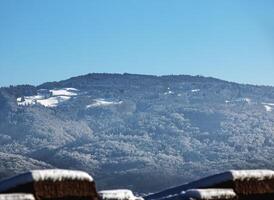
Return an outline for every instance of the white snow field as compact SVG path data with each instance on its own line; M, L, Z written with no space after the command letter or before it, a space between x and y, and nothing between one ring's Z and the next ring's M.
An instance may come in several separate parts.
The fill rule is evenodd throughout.
M265 108L267 112L271 112L272 111L272 107L267 105L264 105Z
M46 107L56 107L61 103L66 101L70 99L74 96L77 96L77 93L79 90L75 88L61 88L63 89L45 90L47 89L38 90L38 95L30 96L26 96L17 98L17 104L22 106L26 106L38 104L42 105Z
M63 89L50 90L50 92L51 92L53 96L75 96L78 94L74 92L79 90L75 89L76 88L65 88Z
M264 105L264 107L267 112L271 112L272 111L274 107L274 103L267 103L263 102L262 105Z
M123 103L123 101L108 101L104 99L100 98L99 99L95 99L92 101L94 101L93 103L86 106L86 108L99 107L105 107L114 105L118 105Z
M225 103L229 103L242 102L249 103L247 104L251 103L251 99L249 98L237 98L239 99L231 100L226 100Z

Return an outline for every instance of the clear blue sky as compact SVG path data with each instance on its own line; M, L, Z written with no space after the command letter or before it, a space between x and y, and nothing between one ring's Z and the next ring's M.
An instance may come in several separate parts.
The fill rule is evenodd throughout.
M134 0L0 0L0 86L26 83L35 85L46 81L60 80L79 75L94 72L153 74L157 75L168 74L185 74L210 76L232 81L255 84L274 85L274 0Z

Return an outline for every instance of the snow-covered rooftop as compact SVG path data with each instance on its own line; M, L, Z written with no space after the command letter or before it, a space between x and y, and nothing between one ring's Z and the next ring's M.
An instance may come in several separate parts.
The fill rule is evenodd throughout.
M195 199L208 200L223 199L221 200L228 199L232 199L236 197L236 196L235 192L231 189L191 189L181 193L182 200L183 199Z
M34 196L32 194L18 193L13 193L11 194L0 194L0 200L35 200Z
M270 170L230 170L232 171L228 171L232 174L233 180L242 180L255 179L259 180L270 179L274 178L274 171Z
M92 182L93 178L87 173L82 171L73 170L53 169L48 169L46 170L33 170L13 177L5 179L1 181L0 182L0 192L3 191L7 190L16 186L24 184L35 181L35 182L48 180L52 181L73 180L86 180Z
M183 191L187 191L188 189L201 188L210 188L215 187L224 183L235 181L246 181L253 180L262 181L267 180L274 179L274 171L270 170L261 169L258 169L254 170L232 170L228 171L218 174L203 178L199 180L175 187L169 188L165 190L161 191L157 193L151 194L145 197L145 199L176 199L176 195ZM175 196L175 198L172 197Z
M125 200L135 200L136 198L132 192L131 190L123 189L119 189L115 190L103 190L98 192L99 196L103 199L108 199Z
M274 178L274 171L270 170L231 170L226 172L208 177L202 179L191 183L193 189L194 188L209 187L217 184L229 181L242 181L246 180L247 181L251 179L261 180L270 179Z

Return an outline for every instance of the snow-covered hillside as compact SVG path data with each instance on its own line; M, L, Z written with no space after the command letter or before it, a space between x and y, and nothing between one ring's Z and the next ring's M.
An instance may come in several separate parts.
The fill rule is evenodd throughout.
M78 90L74 88L63 88L61 89L54 89L50 90L42 89L38 90L38 94L33 96L26 96L18 97L17 100L17 104L21 106L28 106L38 104L42 105L46 107L57 107L59 104L64 102L68 100L77 95Z
M86 108L101 107L105 107L114 105L118 105L123 103L123 101L108 101L104 99L100 98L101 99L95 99L92 101L94 102L86 106Z
M263 102L262 104L267 112L271 112L272 111L274 107L274 103L265 103Z
M197 76L154 76L123 74L89 74L57 82L51 82L36 86L25 85L0 88L0 157L4 162L0 163L0 176L3 177L27 170L47 167L52 168L60 168L81 169L99 177L97 183L99 189L124 188L141 193L159 191L168 187L233 168L264 168L274 169L273 149L274 145L274 111L274 87L268 87L237 84L216 79Z

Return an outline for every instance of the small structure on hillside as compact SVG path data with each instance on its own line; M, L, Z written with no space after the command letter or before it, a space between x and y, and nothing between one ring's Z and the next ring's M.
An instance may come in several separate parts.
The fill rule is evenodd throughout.
M14 193L12 194L0 194L0 200L35 200L34 196L32 194L18 193Z
M235 192L231 189L191 189L181 193L181 200L238 200L238 198Z
M35 170L22 174L0 181L0 193L29 193L33 194L36 200L94 200L98 200L98 196L96 190L95 184L92 177L88 174L86 172L70 170L51 169L49 170Z
M125 189L118 189L116 190L103 190L98 192L99 195L101 200L143 200L143 198L142 197L138 197L134 196L133 192L131 190Z

